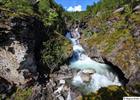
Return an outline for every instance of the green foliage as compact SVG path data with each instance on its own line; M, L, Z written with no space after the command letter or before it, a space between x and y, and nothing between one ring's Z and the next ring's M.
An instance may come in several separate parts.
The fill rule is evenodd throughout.
M97 37L94 36L88 40L88 44L90 48L91 47L95 44L98 45L100 45L103 50L103 52L104 54L112 52L112 51L116 46L116 45L120 39L125 38L123 39L128 39L128 40L132 38L132 37L129 32L131 31L127 29L119 30L119 29L114 32L110 34L106 33L102 34L101 33L96 36Z
M90 38L94 33L93 33L89 30L83 30L82 33L84 33L84 37ZM96 34L96 33L95 32L95 34Z
M2 5L6 3L8 1L6 0L0 0L0 5Z
M52 68L57 66L62 63L65 59L67 54L66 54L67 52L65 43L67 44L66 40L62 40L64 39L59 37L61 36L54 34L54 31L56 31L62 34L63 34L65 29L66 29L65 26L63 11L63 8L57 4L56 4L54 0L39 0L39 2L35 4L37 8L36 11L32 10L33 6L29 0L5 0L5 2L3 1L2 0L3 6L2 6L4 10L5 11L9 14L11 15L9 16L15 17L15 15L17 15L16 17L24 20L24 17L34 17L38 19L41 23L39 24L44 24L41 26L45 25L42 29L44 33L45 34L43 38L40 39L41 43L43 40L44 44L43 42L40 47L42 47L40 51L42 51L40 56L42 56L42 60L46 66ZM20 34L23 30L22 28L18 28L17 30L16 28L16 32ZM40 33L36 33L34 34L38 34ZM47 28L44 28L45 27ZM32 30L31 31L32 33ZM44 31L45 30L47 31Z
M81 100L123 100L121 99L125 96L132 96L132 94L126 91L123 87L115 86L110 86L108 87L102 88L95 93L92 93L88 95L83 96L83 99Z
M49 4L48 0L42 0L40 1L38 7L39 5L39 10L43 15L43 13L47 13L47 12L50 8L50 2Z
M92 5L87 7L87 11L91 13L92 12L94 15L97 14L97 12L104 12L104 11L113 10L116 8L122 5L122 4L124 4L124 0L111 0L111 1L110 0L101 0L101 1ZM105 13L106 13L106 12Z
M49 10L48 11L48 16L47 17L45 16L42 17L42 21L43 21L45 26L49 26L53 25L55 21L57 21L58 14L54 11L51 9Z
M44 23L45 26L53 26L54 30L55 29L57 24L62 25L58 23L64 23L62 22L63 20L62 15L64 18L63 14L63 10L64 11L62 7L60 5L56 4L57 3L53 0L41 0L38 5L39 9L39 11L41 14L41 18Z
M28 100L28 99L32 94L32 88L23 89L17 88L16 92L13 94L14 100Z
M45 26L49 28L50 31L46 32L47 36L44 42L43 43L43 49L41 51L41 59L42 61L46 67L46 68L50 68L51 72L52 71L62 63L66 59L67 55L67 45L66 47L65 43L67 44L66 40L61 35L60 33L63 33L65 28L64 18L61 17L64 17L63 9L60 5L56 4L57 3L53 0L41 0L38 5L39 7L39 11L41 14L42 15L41 18ZM60 32L57 35L55 32L54 31Z
M67 52L69 42L66 40L65 40L63 36L57 34L53 34L53 35L49 37L49 39L45 42L43 43L44 47L44 49L42 51L42 59L43 63L48 67L45 68L49 67L51 70L51 71L55 70L53 69L59 66L59 65L63 63L68 56L68 50Z
M4 6L16 12L20 12L31 13L29 14L33 13L32 8L32 6L31 6L29 1L27 0L7 0L4 4Z
M107 99L114 100L120 100L125 96L130 96L130 94L126 92L126 90L122 87L114 86L110 86L107 88L103 88L99 90L97 94L100 95L98 98L100 97L101 100L109 100Z
M90 14L86 11L82 11L80 12L65 12L65 17L67 18L67 22L71 23L72 24L77 23L75 22L80 22L85 21L88 19L85 17L91 15L91 12Z

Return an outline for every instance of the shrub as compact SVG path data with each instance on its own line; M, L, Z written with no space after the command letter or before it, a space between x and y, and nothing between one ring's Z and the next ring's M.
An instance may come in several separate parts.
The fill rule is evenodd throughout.
M16 11L19 12L32 13L33 12L32 7L30 4L31 3L27 0L9 0L5 1L5 2L4 6L11 9L12 10L16 12Z
M23 89L17 88L16 93L15 91L13 98L14 96L14 100L28 100L28 99L32 94L32 88Z
M61 64L67 59L68 56L69 58L68 52L69 52L68 50L69 46L69 42L62 37L61 34L59 37L57 34L53 34L53 35L49 37L49 39L45 42L43 43L44 47L44 48L41 53L42 55L42 60L43 62L47 67L48 68L52 71Z

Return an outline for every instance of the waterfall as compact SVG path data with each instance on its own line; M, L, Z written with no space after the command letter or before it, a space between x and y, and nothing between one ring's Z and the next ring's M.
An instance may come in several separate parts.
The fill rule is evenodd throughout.
M73 77L72 81L72 85L73 85L79 88L80 91L86 93L95 92L101 88L102 87L106 87L112 85L116 85L121 86L121 82L119 82L118 75L113 71L112 67L106 64L96 62L86 55L85 51L81 45L76 43L76 39L71 38L69 34L70 34L69 32L66 36L71 42L73 46L73 52L72 56L70 60L70 64L69 67L73 69L79 69L80 71ZM93 70L95 72L91 73L89 73Z

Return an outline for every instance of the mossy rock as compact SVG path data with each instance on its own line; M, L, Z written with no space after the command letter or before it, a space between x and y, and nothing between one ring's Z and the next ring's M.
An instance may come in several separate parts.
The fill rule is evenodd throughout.
M108 87L102 88L95 93L92 93L88 95L82 97L84 98L81 100L122 100L124 96L129 96L133 95L128 92L127 91L127 90L122 87L116 86L110 86Z
M93 47L91 46L95 45L99 46L98 45L103 48L99 48L102 49L103 53L106 54L111 52L116 46L116 45L121 38L128 39L126 38L130 39L132 36L130 34L128 29L123 29L125 30L117 30L113 33L100 34L95 37L93 36L94 37L88 40L87 41L89 47Z
M30 87L31 88L23 89L17 88L16 92L11 96L15 99L13 100L28 100L29 98L32 94L32 88Z

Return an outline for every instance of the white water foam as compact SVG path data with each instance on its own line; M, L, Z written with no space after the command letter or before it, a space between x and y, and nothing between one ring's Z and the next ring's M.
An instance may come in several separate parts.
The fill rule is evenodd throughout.
M110 85L116 85L121 86L121 83L120 83L117 75L112 69L110 66L105 64L99 63L93 60L85 54L85 50L83 49L81 45L76 43L76 40L70 37L67 38L72 42L73 46L73 53L72 58L71 58L69 67L74 69L78 69L82 70L87 69L91 69L95 70L96 73L94 73L91 75L91 79L89 83L86 83L82 80L81 75L81 71L75 76L74 77L72 83L74 86L79 87L79 89L85 93L86 91L86 93L95 92L101 88L102 87L106 87Z

